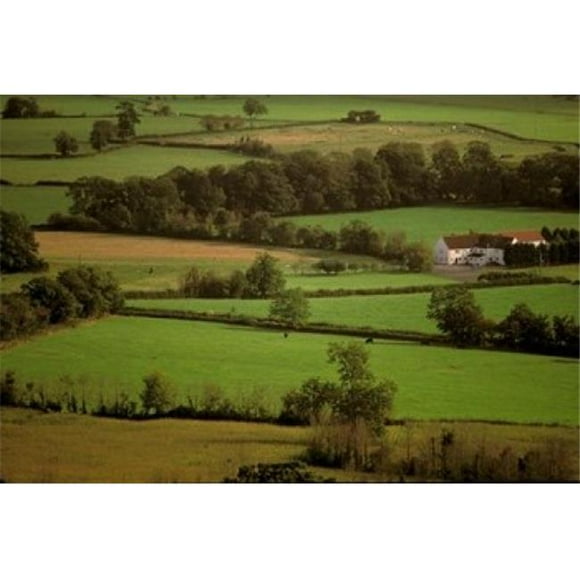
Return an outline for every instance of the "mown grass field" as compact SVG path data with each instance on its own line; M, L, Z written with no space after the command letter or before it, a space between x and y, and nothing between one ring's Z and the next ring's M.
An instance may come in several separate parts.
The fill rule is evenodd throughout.
M50 187L46 186L30 187L25 186L21 187L5 186L0 186L0 207L4 210L23 214L31 225L45 224L51 213L58 212L67 213L70 205L70 199L66 197L67 187Z
M305 125L301 126L283 126L249 130L202 133L164 138L166 145L192 143L201 144L224 145L234 143L243 135L249 135L273 146L277 151L285 153L303 149L311 149L324 153L335 151L350 152L357 148L368 148L374 152L383 145L391 141L419 142L424 146L426 156L430 157L432 144L442 140L451 140L462 153L470 141L477 140L487 141L496 155L506 156L505 160L511 162L519 162L525 157L554 151L554 144L519 140L476 128L463 125L444 124L382 123L366 125L355 125L338 123ZM557 145L570 153L575 153L579 150L572 145Z
M312 433L310 428L286 427L264 424L167 420L137 422L81 416L47 414L21 409L3 408L1 425L2 461L0 476L10 483L88 482L101 483L221 482L225 477L234 477L240 465L294 461L301 456ZM401 461L409 445L415 449L429 442L431 437L439 437L442 429L453 430L458 441L480 451L482 447L497 454L507 447L520 454L545 442L565 444L568 454L570 479L578 480L578 430L573 428L469 423L442 424L429 422L387 427L386 435L392 461ZM340 481L381 481L380 474L318 468L308 468L318 475Z
M353 220L360 220L386 232L405 231L410 240L423 240L432 247L441 236L454 234L467 233L471 230L478 232L491 233L514 230L539 230L545 225L552 229L556 227L578 228L578 214L574 212L551 211L544 209L493 206L489 207L475 206L427 206L423 207L389 209L372 211L289 217L283 219L291 221L297 225L320 225L327 229L337 231L344 225Z
M207 384L219 385L235 402L246 396L259 397L274 410L278 408L283 394L297 387L308 377L336 378L334 369L326 363L326 349L331 340L345 341L344 337L295 333L286 338L279 332L209 323L124 317L111 317L104 320L34 338L2 352L3 368L15 370L19 379L39 381L58 391L58 378L67 375L84 386L77 389L79 397L83 389L89 403L97 403L100 392L109 397L123 390L136 400L142 387L141 378L155 369L166 373L174 383L181 398L202 396ZM380 341L370 347L371 367L377 376L392 378L399 386L394 413L397 418L436 419L447 418L571 424L578 425L578 361L552 357L500 352L422 346L404 342Z
M156 177L179 165L189 168L204 168L219 164L227 166L246 161L250 158L233 153L218 150L166 148L138 145L117 149L94 156L62 159L27 159L7 158L2 160L1 177L13 184L34 184L41 180L46 180L72 182L83 176L100 176L118 180L137 175L141 176Z
M436 323L426 318L427 308L430 298L430 293L413 294L334 297L330 298L313 298L309 300L311 315L309 322L321 322L349 326L420 331L431 333L437 332ZM578 321L579 295L578 286L566 285L544 285L474 290L476 302L482 306L485 316L498 322L508 314L513 305L519 302L524 302L535 312L550 315L573 315ZM154 300L130 300L126 305L149 309L158 309L240 314L260 318L267 318L271 301L259 300L213 299L156 299Z

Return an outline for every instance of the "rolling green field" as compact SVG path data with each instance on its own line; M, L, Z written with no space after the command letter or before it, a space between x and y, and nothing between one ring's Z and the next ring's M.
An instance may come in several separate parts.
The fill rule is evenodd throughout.
M505 156L510 163L520 162L524 157L554 151L553 144L518 140L491 132L463 125L440 124L384 123L365 125L353 125L345 123L334 123L322 124L318 123L313 125L272 127L262 129L244 130L194 134L169 137L163 140L167 145L193 143L197 144L226 145L237 141L241 135L250 135L271 145L278 151L285 153L303 149L311 149L324 153L335 151L350 152L357 148L366 148L374 151L386 143L392 141L418 142L424 146L426 156L430 157L432 144L442 140L449 140L457 146L460 152L464 151L471 140L487 140L495 154ZM558 145L571 154L577 153L578 149L573 145Z
M1 129L0 136L0 150L1 154L21 155L56 154L53 138L62 130L76 138L79 144L79 153L95 153L90 144L89 137L95 118L85 117L83 118L46 118L24 119L6 119L0 120ZM198 119L187 117L164 117L142 116L139 123L135 128L137 137L155 134L172 134L200 130ZM116 124L116 117L110 117L97 120L108 120Z
M279 332L209 323L139 318L111 317L100 321L38 337L3 352L3 369L14 369L21 380L54 381L53 388L58 389L57 378L67 375L82 382L88 399L98 400L99 393L112 397L116 392L125 391L136 399L142 387L141 378L155 369L164 372L173 380L181 397L201 395L206 384L217 384L234 400L260 391L274 410L278 407L281 396L311 376L334 378L334 370L326 362L326 348L334 337L294 332L287 339ZM421 346L402 342L380 341L371 346L371 367L377 376L392 378L399 386L395 407L395 416L422 419L451 418L578 424L578 360L510 353Z
M286 287L291 288L300 287L305 290L333 289L357 289L412 286L433 285L441 285L453 282L448 277L432 274L410 273L393 271L391 272L373 272L345 273L337 275L313 275L287 276Z
M251 159L238 154L217 150L166 148L136 145L89 157L58 159L22 159L8 158L2 160L1 177L13 184L33 184L40 180L53 180L71 182L83 176L99 176L119 180L134 175L156 177L177 166L183 166L187 168L204 168L219 164L227 166L246 161Z
M314 298L309 300L311 315L309 321L313 323L319 322L358 327L419 331L431 333L437 333L435 322L426 318L427 308L430 298L430 293L412 294L359 296L323 298ZM482 306L485 316L497 322L508 314L513 305L519 302L525 302L535 312L550 315L573 315L578 321L579 295L578 286L566 285L546 285L483 289L474 291L476 302ZM268 317L270 302L262 300L208 299L156 299L154 300L129 300L127 305L141 308L223 313L232 313L262 318Z
M67 213L70 205L70 199L66 197L67 187L50 187L46 186L28 187L22 187L0 186L0 207L4 210L23 214L31 225L44 224L51 213L58 212Z
M510 207L452 206L428 206L424 207L389 209L372 211L303 216L283 218L300 226L318 224L327 229L337 231L344 225L353 220L360 220L386 232L405 231L410 240L422 240L433 246L440 236L454 234L466 233L471 231L491 233L514 230L539 230L545 225L551 228L560 227L578 227L578 214L574 212L551 211L544 209Z
M336 120L345 117L349 110L373 109L380 113L383 121L411 121L461 123L468 122L484 125L528 138L578 142L578 102L547 96L440 96L431 95L417 96L387 96L273 95L261 98L270 111L265 118L272 120L313 121ZM177 111L199 114L239 114L246 97L235 97L198 99L191 97L179 97L174 101L170 101L170 106Z

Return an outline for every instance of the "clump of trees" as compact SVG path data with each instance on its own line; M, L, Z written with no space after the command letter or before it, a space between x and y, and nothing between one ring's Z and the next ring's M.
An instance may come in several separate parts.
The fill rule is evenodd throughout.
M279 320L295 328L301 326L306 323L310 315L309 303L301 287L282 291L274 299L271 304L269 314L274 320Z
M63 323L74 319L99 317L111 312L117 312L123 305L123 297L117 282L110 273L93 267L81 266L61 271L55 280L44 276L34 278L23 284L19 293L4 295L0 307L0 340L5 341L32 334L49 325Z
M370 447L383 433L392 411L397 385L391 380L378 380L369 368L369 353L363 344L355 342L345 343L331 343L328 348L328 361L337 365L338 382L324 381L318 378L308 379L299 390L291 391L284 397L281 417L290 422L301 424L311 424L317 427L316 433L308 448L307 456L310 463L343 467L348 466L363 468L370 458Z
M352 110L348 112L347 117L342 119L342 121L350 123L358 123L362 124L367 123L375 123L380 121L381 116L376 111L372 110Z
M212 271L202 271L194 266L190 268L181 281L180 288L184 295L191 297L208 298L270 298L278 295L284 290L285 284L284 275L279 265L279 261L268 253L262 253L257 256L251 266L244 272L237 270L226 276L221 276Z
M333 483L336 481L332 478L324 478L317 476L307 469L303 463L299 462L291 462L287 463L247 465L239 467L236 478L228 478L224 479L224 483Z
M251 125L252 125L255 118L259 116L265 115L268 113L268 109L266 105L258 99L252 97L245 100L243 107L243 112L249 117Z
M33 232L24 216L17 213L0 210L0 272L5 273L28 272L38 272L48 268L47 263L38 256L38 244L35 239Z
M54 140L55 147L57 152L64 157L68 157L77 152L79 148L78 142L75 137L64 131L60 131L56 136Z
M572 357L579 357L580 328L573 316L550 316L535 313L524 303L516 304L505 318L497 324L484 318L481 306L476 303L473 293L463 286L445 287L433 289L426 316L436 321L438 329L450 338L453 344L460 347L479 346L491 346L532 353Z
M199 120L201 127L210 132L239 129L244 126L244 121L242 117L238 116L222 115L224 116L206 115Z
M483 344L489 324L484 318L482 308L475 301L473 293L463 286L437 288L432 292L427 312L427 318L435 321L438 329L449 337L455 346L475 346Z
M242 137L229 148L233 151L241 153L248 156L269 158L274 156L275 152L274 148L260 139L256 138L252 138L248 136Z
M134 104L130 101L123 101L116 106L118 112L117 119L117 133L119 138L125 141L136 136L135 126L140 123L140 119Z
M49 110L42 111L34 97L26 97L14 96L7 99L1 116L6 119L16 119L42 117L52 117L56 116L55 111Z
M93 149L100 152L118 136L118 131L116 126L113 122L106 120L98 120L94 122L89 138L90 143Z

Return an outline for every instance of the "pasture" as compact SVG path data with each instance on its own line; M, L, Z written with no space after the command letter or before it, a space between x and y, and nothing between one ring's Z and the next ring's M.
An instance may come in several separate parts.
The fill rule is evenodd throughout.
M117 180L132 176L156 177L177 166L202 169L215 165L221 164L228 166L246 161L250 158L238 154L219 150L196 149L196 150L165 147L157 147L142 145L132 145L86 157L51 159L6 158L2 160L1 177L12 184L33 184L42 180L72 182L83 176L99 176Z
M477 123L527 138L578 142L578 108L576 102L559 97L539 95L532 96L456 95L437 96L433 95L397 96L364 95L273 95L261 98L269 110L269 114L263 117L273 123L277 121L335 121L345 117L349 110L375 109L381 115L383 121L393 122L406 121L448 123ZM200 98L181 96L170 102L170 106L176 111L199 115L212 114L240 114L246 97L241 96Z
M0 476L10 483L78 483L82 482L105 483L220 482L226 477L234 477L240 465L294 461L304 452L313 431L309 428L233 422L184 421L167 419L139 422L71 415L46 414L29 410L5 408L2 415L1 434L3 458ZM431 437L439 437L442 429L452 430L460 442L480 452L482 448L497 455L508 446L518 455L547 443L564 449L570 479L578 480L578 429L562 427L533 427L522 425L498 425L475 423L424 423L388 426L386 432L391 461L402 461L410 444L414 450L428 444ZM318 475L334 478L338 481L377 481L394 479L376 474L319 468L308 468Z
M279 152L286 153L302 149L311 149L324 153L335 151L350 152L357 148L366 148L375 151L380 147L390 141L418 142L424 146L426 156L430 157L432 144L442 140L449 140L457 146L460 152L464 151L470 141L477 140L487 141L496 155L506 156L506 162L519 162L525 157L554 151L553 144L517 140L503 135L464 125L443 124L391 123L382 123L362 125L338 123L333 123L296 126L283 126L253 129L250 133L247 129L214 133L207 132L164 138L163 142L168 145L179 144L223 145L234 143L242 135L249 135L271 145ZM572 145L567 145L563 148L570 153L577 153L577 148Z
M367 327L377 329L393 329L437 333L436 323L426 318L427 308L431 293L412 294L356 296L322 298L313 298L309 300L311 314L309 322L315 323L319 322L357 327ZM497 322L506 316L512 307L519 302L524 302L535 312L550 315L573 315L578 321L579 295L578 286L568 285L547 285L545 286L528 286L482 289L473 291L477 303L481 305L485 316ZM179 310L197 312L232 313L260 318L268 318L270 302L262 300L214 299L188 299L129 300L127 305L146 309Z
M244 397L257 397L274 410L279 408L281 397L309 377L335 378L335 370L325 362L327 346L333 340L342 342L346 338L294 332L287 338L280 332L210 323L128 317L110 317L98 322L85 324L39 336L3 351L3 369L14 369L21 381L34 380L58 391L60 378L66 375L78 384L77 395L83 391L89 402L97 403L99 395L110 397L123 391L136 400L145 375L155 370L165 373L174 383L182 401L202 396L208 385L218 385L226 395L237 401ZM578 424L578 361L551 357L512 353L423 346L404 342L379 341L370 347L370 365L376 376L393 379L399 386L394 412L396 418L493 420L497 421Z
M67 187L56 187L42 186L30 187L24 186L20 187L6 186L2 185L0 188L0 207L4 210L23 214L31 225L37 225L46 223L48 217L55 212L67 213L70 205L70 199L66 197Z
M116 117L108 117L96 119L88 117L72 118L57 118L5 119L0 121L2 128L0 140L0 150L2 154L21 155L56 154L54 138L60 131L64 130L77 139L79 146L79 153L96 153L90 144L89 137L95 120L107 120L116 124ZM143 115L135 128L137 137L149 135L182 133L200 130L198 120L190 117L156 117Z
M159 290L178 287L179 280L193 264L203 270L212 270L225 275L237 269L247 269L258 253L267 252L276 257L287 274L309 270L313 263L323 258L333 257L368 266L380 266L380 262L371 258L318 250L289 249L217 242L99 233L61 232L39 231L34 234L39 244L39 254L49 262L50 269L47 275L56 276L60 270L76 266L80 264L95 265L112 272L125 290ZM2 282L2 291L15 291L26 281L38 275L33 273L4 274ZM316 276L322 287L333 282ZM405 278L395 274L397 280L403 282ZM372 275L368 276L366 283L372 283Z
M409 240L424 240L430 247L434 245L440 236L463 233L467 233L471 230L476 232L491 233L514 230L539 230L545 225L552 229L557 227L578 228L578 213L571 211L551 211L544 209L496 206L441 206L418 207L390 209L371 211L289 217L281 218L292 222L299 226L320 225L326 229L336 231L353 220L359 220L385 232L406 231Z

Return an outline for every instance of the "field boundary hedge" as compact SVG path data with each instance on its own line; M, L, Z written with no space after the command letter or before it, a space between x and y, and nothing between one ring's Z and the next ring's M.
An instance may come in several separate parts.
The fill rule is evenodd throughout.
M147 309L132 307L124 307L115 314L125 316L146 317L160 319L170 319L221 323L284 331L320 334L331 334L367 338L393 340L402 340L427 344L437 343L442 344L447 344L447 339L441 335L412 331L385 329L378 329L367 327L351 327L322 323L310 323L296 328L287 324L269 319L251 317L226 313L189 312L177 310Z
M458 286L465 287L469 289L489 289L502 287L557 284L572 284L571 280L565 277L541 277L537 277L510 279L502 279L491 281L468 282L443 284L439 285L430 284L413 286L351 289L324 289L304 291L304 295L308 298L340 297L357 296L386 295L400 295L405 294L428 293L438 288L446 288ZM167 289L165 290L139 290L127 291L123 292L125 299L151 299L192 298L186 292L176 289Z

